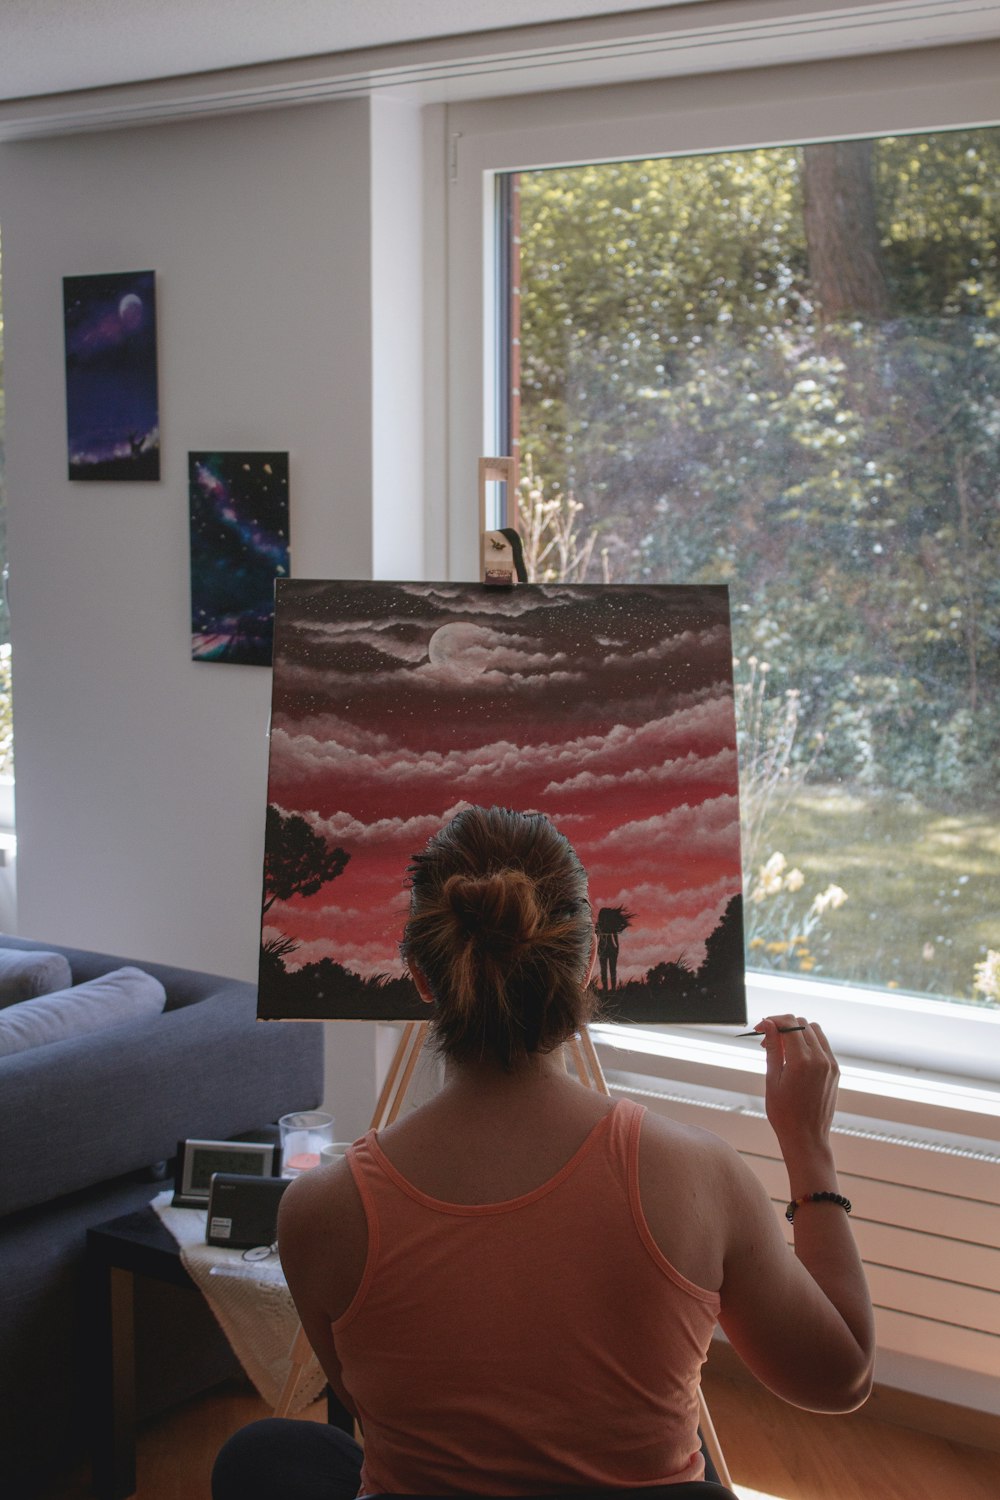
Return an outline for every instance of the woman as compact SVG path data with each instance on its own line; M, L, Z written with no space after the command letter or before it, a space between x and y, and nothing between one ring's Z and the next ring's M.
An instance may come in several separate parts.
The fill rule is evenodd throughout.
M788 1402L814 1410L845 1411L862 1404L870 1390L874 1345L870 1298L838 1187L829 1139L839 1070L820 1028L785 1016L759 1023L767 1059L766 1107L789 1173L794 1210L795 1256L789 1254L766 1192L735 1151L716 1137L582 1087L566 1071L559 1047L592 1017L595 935L584 870L567 841L544 817L473 807L460 813L411 864L411 911L401 948L447 1063L443 1090L398 1123L355 1144L345 1160L301 1176L283 1196L279 1232L280 1255L302 1322L335 1392L364 1425L365 1465L343 1434L316 1424L266 1422L237 1435L216 1465L216 1500L383 1494L537 1495L639 1488L663 1495L729 1493L706 1486L697 1433L698 1377L717 1320L754 1374Z

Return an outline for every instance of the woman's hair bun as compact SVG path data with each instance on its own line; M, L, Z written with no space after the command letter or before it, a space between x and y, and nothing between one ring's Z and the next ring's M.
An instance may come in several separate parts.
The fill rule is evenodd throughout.
M594 934L585 873L571 845L544 816L497 808L467 807L442 829L411 862L411 911L401 946L402 955L426 979L435 1003L434 1025L440 1050L457 1060L494 1060L511 1069L520 1058L558 1046L591 1018L594 1000L584 987Z
M443 894L464 934L488 950L514 949L528 944L538 931L542 914L537 900L534 882L522 870L506 868L480 876L457 874L447 878L443 888Z

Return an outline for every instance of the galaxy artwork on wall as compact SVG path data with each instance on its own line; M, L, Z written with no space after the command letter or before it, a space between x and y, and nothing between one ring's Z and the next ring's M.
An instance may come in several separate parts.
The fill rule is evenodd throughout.
M155 272L139 272L68 277L63 280L69 480L91 481L154 481L160 478Z
M606 1019L640 1022L745 1022L745 997L737 765L728 593L724 587L393 583L298 581L278 582L262 911L259 1016L264 1019L427 1019L397 949L408 911L407 866L428 839L465 805L496 805L545 814L571 841L588 872L599 959L595 980Z
M270 666L272 657L275 580L287 577L289 566L289 468L287 452L193 452L189 454L192 656L195 661Z

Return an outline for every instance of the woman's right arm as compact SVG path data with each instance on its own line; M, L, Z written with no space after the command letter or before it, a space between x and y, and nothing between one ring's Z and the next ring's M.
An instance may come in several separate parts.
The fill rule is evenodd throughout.
M873 1315L864 1272L846 1211L829 1201L803 1204L793 1220L794 1255L789 1252L770 1201L761 1183L737 1156L730 1159L732 1197L721 1296L720 1324L743 1360L764 1384L792 1404L819 1411L849 1411L863 1403L870 1391L875 1348ZM839 1191L830 1139L839 1070L822 1030L789 1015L760 1023L767 1060L766 1108L788 1171L791 1199L810 1193ZM779 1028L800 1026L806 1029L782 1032Z

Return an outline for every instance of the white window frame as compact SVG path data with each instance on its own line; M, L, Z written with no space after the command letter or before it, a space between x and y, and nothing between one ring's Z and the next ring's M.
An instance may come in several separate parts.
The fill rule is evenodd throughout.
M1000 93L1000 44L988 41L973 48L929 48L868 57L838 58L787 65L450 105L446 111L447 159L447 566L449 578L474 578L478 571L478 511L468 481L480 454L496 452L496 181L499 174L541 167L651 157L997 124ZM950 1088L972 1102L971 1117L982 1119L981 1136L1000 1140L1000 1013L798 976L752 973L747 976L750 1021L765 1013L791 1011L820 1020L861 1092L908 1101L914 1122L942 1122ZM658 1071L654 1056L676 1060L699 1050L710 1076L714 1060L722 1069L751 1043L730 1044L713 1028L682 1027L635 1034L632 1060L621 1063L635 1072ZM611 1039L628 1054L628 1029Z

